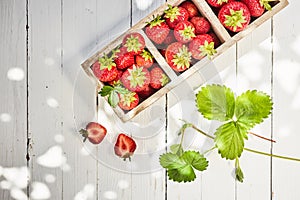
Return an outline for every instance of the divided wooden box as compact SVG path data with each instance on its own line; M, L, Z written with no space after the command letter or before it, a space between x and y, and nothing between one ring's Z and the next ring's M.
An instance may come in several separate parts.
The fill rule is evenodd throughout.
M223 27L213 9L209 6L205 0L189 0L197 6L202 16L206 17L211 24L212 30L217 36L221 42L221 44L216 50L218 51L209 59L205 57L192 65L191 67L182 73L176 73L167 63L153 42L148 38L143 29L147 23L153 20L153 16L162 15L167 8L168 10L168 5L177 6L186 0L172 0L174 1L169 1L157 9L139 22L104 48L96 53L81 64L84 70L88 76L98 83L98 88L100 89L105 85L94 76L91 66L105 54L109 54L114 49L121 44L125 35L132 32L137 32L143 35L146 43L146 47L153 56L156 61L169 78L170 82L146 99L139 103L139 105L130 111L124 111L119 107L113 108L114 111L123 122L128 121L140 112L153 103L162 96L200 69L213 59L224 52L230 47L255 29L289 4L287 0L280 0L272 2L272 10L266 12L261 16L252 20L245 30L234 34Z

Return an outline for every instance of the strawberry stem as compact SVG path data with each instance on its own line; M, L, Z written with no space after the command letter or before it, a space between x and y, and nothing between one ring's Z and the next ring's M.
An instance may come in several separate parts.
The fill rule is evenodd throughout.
M276 141L262 136L254 133L252 132L248 132L248 134L250 134L260 138L271 142L276 143Z

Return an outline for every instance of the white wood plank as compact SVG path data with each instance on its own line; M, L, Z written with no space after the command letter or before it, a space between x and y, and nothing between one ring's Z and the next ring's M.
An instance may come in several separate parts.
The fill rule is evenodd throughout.
M236 92L238 96L245 91L257 89L271 95L272 73L272 54L271 31L271 19L255 30L249 35L241 40L238 44L237 88ZM268 157L246 152L244 152L241 157L240 162L245 178L243 183L237 183L237 199L245 200L266 199L270 199L271 197L270 179L271 167L270 158ZM245 142L245 146L254 149L266 152L271 152L271 143L253 136L249 135L249 139ZM251 131L267 138L271 138L271 115L270 118L260 125L258 125ZM253 163L258 163L254 165Z
M1 181L8 180L1 176L3 172L3 168L22 167L27 165L26 155L27 151L27 121L26 117L27 113L27 89L26 84L27 80L26 75L26 5L24 1L0 1L0 12L1 14L0 23L2 27L0 31L1 44L0 49L0 89L1 95L0 102L0 137L2 138L0 142L0 166L1 170L0 177ZM5 190L0 186L0 199L12 199L10 195L10 190ZM25 188L20 188L26 195L26 185Z
M300 7L300 1L291 0L289 6L275 17L274 18L274 83L273 87L274 93L274 103L273 134L277 142L274 146L274 153L284 155L296 157L300 157L299 140L300 138L298 133L299 131L298 119L300 107L299 100L300 95L299 86L299 78L300 74L299 67L299 42L300 28L299 23L296 18L299 14L298 8ZM273 200L286 199L294 200L299 199L300 193L298 187L300 183L300 173L299 175L300 166L299 162L286 161L273 158L273 174L272 178L273 194Z

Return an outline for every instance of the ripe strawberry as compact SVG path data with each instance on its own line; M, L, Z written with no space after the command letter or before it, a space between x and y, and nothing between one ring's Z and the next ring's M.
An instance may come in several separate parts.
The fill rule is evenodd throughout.
M102 57L92 65L92 70L94 74L100 81L105 82L111 81L115 79L116 78L118 74L117 70L116 65L113 61L113 57L109 57L106 55L105 55Z
M120 94L120 100L118 104L120 108L127 111L127 110L131 110L137 106L139 102L139 97L137 93L133 92L129 92L125 94Z
M179 22L175 27L174 31L174 35L176 40L182 43L187 43L191 41L196 35L195 34L195 28L193 24L191 22L187 21L181 21L183 22Z
M136 59L136 65L138 66L142 66L146 68L150 68L153 64L154 62L153 57L150 53L149 51L145 50L143 50L143 52L141 54L137 55L135 59Z
M131 159L131 157L136 149L137 146L136 145L135 141L130 137L122 133L121 132L118 136L117 140L114 147L115 154L120 157L124 159L124 162L128 157L130 161Z
M162 69L158 67L154 67L150 72L150 86L155 89L159 89L164 86L169 82L169 80L168 76L164 73Z
M196 16L196 17L191 18L190 22L194 25L195 29L195 33L198 34L203 34L208 33L211 27L210 23L209 22L206 18L202 17L200 17Z
M146 34L151 40L157 44L162 44L165 39L168 35L170 31L170 29L168 25L167 25L164 19L161 19L161 16L158 16L148 24L145 29Z
M218 14L218 17L223 26L229 30L235 32L239 32L243 30L247 27L250 22L250 12L246 5L243 3L235 1L234 1L224 5L220 10Z
M144 91L138 92L139 97L143 99L145 99L152 95L155 91L152 87L149 86L147 87L143 90Z
M149 85L150 81L150 75L149 71L145 68L143 67L139 67L135 65L133 65L133 66L127 69L123 74L121 78L121 82L123 83L124 87L131 91L135 92L139 92L142 91Z
M235 1L233 0L206 0L208 4L214 7L218 8L224 5L224 4L228 3L232 1Z
M114 52L115 56L114 62L116 63L116 67L121 70L125 69L133 65L135 61L134 60L134 56L131 52L127 52L127 49L125 47L121 47L121 48L117 50Z
M83 141L85 142L87 138L91 143L95 144L98 144L103 140L106 135L107 131L105 127L100 124L96 122L91 122L86 125L86 129L82 129L78 132L84 137Z
M187 21L189 17L189 13L188 12L185 8L181 7L172 7L170 4L169 7L165 12L164 18L166 19L166 22L171 29L174 29L178 22L179 23L181 21Z
M191 18L199 15L199 12L195 4L189 1L186 1L182 3L182 5L181 3L179 7L183 7L184 8L188 11L189 15L189 18Z
M212 33L207 33L213 38L214 46L215 50L219 45L220 47L221 42L218 37L217 37L215 33L211 32Z
M256 17L257 17L261 16L264 12L266 10L271 10L271 5L270 7L269 1L272 1L270 0L241 0L248 8L250 12L251 16Z
M112 86L119 85L120 83L120 79L123 73L123 71L119 70L118 69L118 74L116 78L113 80L108 82L108 84Z
M189 52L188 47L183 44L179 42L176 42L171 44L167 47L165 55L167 63L168 63L173 70L180 72L185 70L189 68L191 64L191 52Z
M145 41L143 37L140 33L134 32L135 33L130 33L125 36L122 43L123 45L126 49L126 51L131 53L135 55L137 55L141 53L145 46Z
M193 40L189 45L189 49L192 54L192 57L199 60L207 55L207 56L211 57L216 51L214 48L214 44L213 39L209 34L202 34L204 35L199 35L195 38Z
M168 45L176 41L175 37L174 36L174 32L172 31L170 31L168 36L167 36L163 42L164 45Z

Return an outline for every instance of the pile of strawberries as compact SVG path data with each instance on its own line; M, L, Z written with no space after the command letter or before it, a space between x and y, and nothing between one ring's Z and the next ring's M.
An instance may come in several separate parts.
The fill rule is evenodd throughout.
M191 67L193 62L201 59L206 56L211 56L216 52L215 48L220 44L220 42L216 35L211 30L211 24L205 17L201 16L195 4L190 1L186 1L178 6L169 6L162 16L158 16L151 21L145 28L145 33L155 44L165 58L170 67L176 72L182 72Z
M268 3L275 0L239 0L241 1L233 0L206 0L209 5L212 6L217 14L220 21L224 27L233 32L239 32L245 29L249 24L251 20L251 18L255 18L260 16L267 10L271 10L271 5Z
M99 80L105 84L105 85L100 92L101 96L108 96L108 101L110 105L114 107L118 106L125 111L133 109L142 101L164 86L169 82L169 78L159 66L149 51L145 47L145 40L141 34L137 32L126 34L123 39L122 44L107 55L105 55L93 64L91 68L94 74Z

